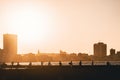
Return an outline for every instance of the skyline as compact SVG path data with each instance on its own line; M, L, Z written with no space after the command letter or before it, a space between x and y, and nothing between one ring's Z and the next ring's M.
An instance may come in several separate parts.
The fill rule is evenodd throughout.
M35 53L30 53L32 52L21 54L16 54L18 53L17 50L18 50L17 45L17 35L13 34L3 34L3 42L4 40L3 44L4 48L2 49L0 49L0 62L24 62L29 61L27 62L32 61L32 62L47 61L73 61L88 60L88 61L92 60L101 61L101 60L105 61L103 60L108 61L119 61L120 59L120 51L116 51L116 49L110 49L110 55L107 55L107 44L105 44L102 42L95 43L93 44L94 48L93 46L94 54L92 55L87 54L89 53L68 53L65 51L60 50L59 53L43 53L39 52L39 49L38 51L35 55Z
M17 40L18 42L17 35L15 34L10 34L6 33L8 34L3 34L3 47L5 48L1 49L3 48L0 48L1 52L0 50L1 54L11 54L12 56L17 54L21 54L19 53L18 52L18 47L17 49L18 45L17 47L18 43ZM104 44L104 42L97 42L99 43L94 43L93 46L94 53L92 55L99 57L111 56L115 55L119 55L119 53L120 51L116 51L116 49L112 48L109 50L109 55L107 55L107 44ZM73 52L69 53L65 51L60 50L59 53L72 54L77 54ZM78 56L80 54L91 55L88 53L77 52ZM32 54L34 53L32 52L29 52L25 53L22 54ZM37 54L41 53L39 50L38 49L37 53L35 53L33 54ZM46 54L48 54L49 53L50 54L55 54L55 52L51 52L53 53L49 52L47 53ZM44 53L45 54L45 53L43 51L42 54Z
M120 34L120 8L119 10L120 5L120 1L110 0L68 0L63 0L65 1L57 0L29 0L31 1L25 0L5 0L0 2L0 48L3 48L2 44L3 44L2 38L2 34L7 33L17 34L18 36L18 52L20 53L24 53L31 52L36 53L39 49L41 53L42 52L59 52L59 50L68 51L66 52L71 53L73 52L78 53L80 52L93 54L93 44L97 42L103 42L107 44L108 44L107 53L108 55L109 53L110 48L113 48L117 50L117 51L120 50L120 46L119 43L120 39L118 35Z

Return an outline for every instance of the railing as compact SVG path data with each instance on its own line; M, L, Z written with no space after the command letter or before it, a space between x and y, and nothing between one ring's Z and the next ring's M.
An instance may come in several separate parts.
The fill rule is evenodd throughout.
M83 65L83 63L84 61L79 61L77 65L75 65L73 61L67 62L67 65L65 65L63 64L64 62L61 62L61 61L57 62L58 63L58 65L53 65L52 62L49 61L49 62L47 63L47 65L44 65L44 62L41 61L40 63L41 63L40 65L33 65L32 62L29 62L29 64L28 65L22 65L19 62L16 63L15 62L11 62L9 65L7 63L2 63L0 64L0 69L26 69L26 68L36 68L36 67L42 67L42 66L69 66L72 67L72 66L86 66L86 65ZM90 63L89 66L101 66L101 65L95 65L95 61L89 61ZM108 61L106 61L104 66L113 66L113 65L111 65L111 63ZM87 65L88 66L88 65Z

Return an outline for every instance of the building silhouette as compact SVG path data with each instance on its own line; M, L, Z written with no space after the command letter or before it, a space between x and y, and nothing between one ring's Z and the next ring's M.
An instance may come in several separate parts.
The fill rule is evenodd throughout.
M97 42L99 43L95 43L94 46L94 56L99 57L105 57L107 53L107 45L102 42Z
M117 51L117 56L120 57L120 51Z
M111 48L110 50L110 54L111 56L115 55L115 49Z
M3 37L3 48L6 60L7 61L13 61L15 57L16 55L17 57L17 35L13 34L4 34Z

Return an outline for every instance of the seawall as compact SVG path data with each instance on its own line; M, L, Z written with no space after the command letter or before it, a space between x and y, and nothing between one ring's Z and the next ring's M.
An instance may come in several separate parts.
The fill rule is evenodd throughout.
M90 66L92 65L88 65L84 66L27 66L23 68L23 65L21 68L13 67L11 69L9 65L9 68L1 68L0 71L0 80L120 80L120 66L118 65L105 65L99 66L101 65L96 65Z

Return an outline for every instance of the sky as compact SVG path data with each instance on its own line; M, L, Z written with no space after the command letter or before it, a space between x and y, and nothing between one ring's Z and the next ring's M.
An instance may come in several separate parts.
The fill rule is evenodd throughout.
M18 36L18 53L22 54L23 53L28 53L30 52L37 53L38 49L40 52L53 53L51 52L57 53L61 50L65 51L69 53L80 53L78 52L93 54L93 44L99 42L103 42L108 45L107 46L108 52L109 55L109 49L112 48L116 49L118 52L120 49L120 36L119 38L120 30L120 0L0 0L0 47L3 48L3 34L9 33L10 34L17 34Z

